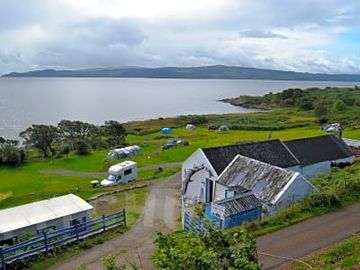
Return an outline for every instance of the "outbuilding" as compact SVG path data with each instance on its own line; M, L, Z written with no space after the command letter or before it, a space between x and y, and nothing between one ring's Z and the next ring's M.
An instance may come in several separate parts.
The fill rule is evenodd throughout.
M23 205L2 210L0 210L0 246L4 244L13 244L21 241L24 236L30 236L40 234L44 231L58 230L66 228L89 221L90 219L90 214L93 207L88 203L79 197L73 194L70 194L53 198Z
M228 198L208 204L205 210L206 218L218 224L220 228L225 229L240 225L246 222L250 222L261 218L261 213L262 203L257 199L255 195L250 192L250 193L241 194L230 198Z

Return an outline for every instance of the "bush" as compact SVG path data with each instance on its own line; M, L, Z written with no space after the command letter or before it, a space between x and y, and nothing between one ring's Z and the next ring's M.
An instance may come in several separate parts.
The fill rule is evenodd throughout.
M81 155L87 155L91 153L91 148L89 144L85 141L77 141L75 144L76 154Z
M25 159L25 154L23 150L17 148L14 144L8 143L4 143L0 145L0 165L6 165L15 166L21 164Z

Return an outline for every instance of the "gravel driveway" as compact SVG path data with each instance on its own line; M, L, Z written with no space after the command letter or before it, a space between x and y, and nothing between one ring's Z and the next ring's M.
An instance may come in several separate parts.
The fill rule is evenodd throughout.
M157 181L151 184L149 194L145 205L143 214L137 223L128 231L123 234L104 243L96 246L50 268L51 270L75 269L79 264L84 264L90 269L104 269L101 260L104 257L111 254L117 254L117 260L121 263L134 263L146 270L153 269L150 260L153 248L153 242L158 231L169 232L175 229L178 223L178 219L180 214L179 192L181 183L181 171L162 181Z

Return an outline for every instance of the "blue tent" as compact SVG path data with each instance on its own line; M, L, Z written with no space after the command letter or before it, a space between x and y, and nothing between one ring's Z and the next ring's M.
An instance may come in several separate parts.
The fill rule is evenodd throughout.
M160 132L162 133L160 134L172 134L173 132L174 131L170 128L162 128Z

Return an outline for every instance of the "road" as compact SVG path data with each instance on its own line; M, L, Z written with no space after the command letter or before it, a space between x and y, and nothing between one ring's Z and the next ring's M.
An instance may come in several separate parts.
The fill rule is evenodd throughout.
M144 210L142 215L138 222L128 231L121 235L83 252L65 261L51 267L52 270L74 269L81 264L87 265L88 269L104 269L102 263L102 258L113 254L117 255L117 261L122 264L134 263L146 270L153 270L150 259L153 249L153 242L158 231L169 232L175 229L177 225L180 211L179 198L179 193L181 181L181 172L180 172L162 181L157 181L151 184L149 194L145 204Z
M288 260L261 254L265 253L281 257L300 258L312 252L339 242L347 238L360 231L360 204L356 204L347 208L308 220L273 233L262 236L257 239L257 244L260 260L263 264L263 269L275 269Z

